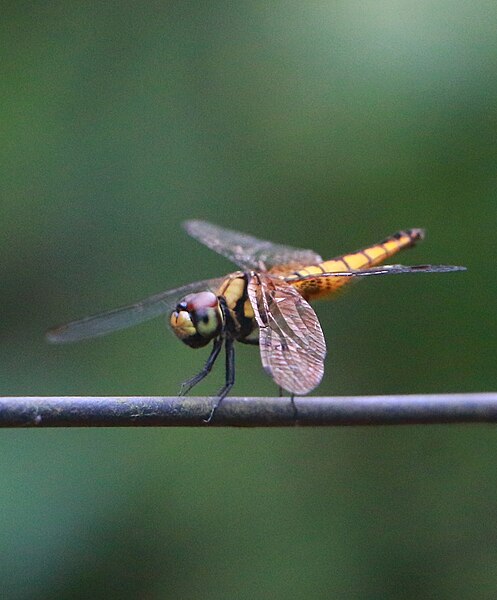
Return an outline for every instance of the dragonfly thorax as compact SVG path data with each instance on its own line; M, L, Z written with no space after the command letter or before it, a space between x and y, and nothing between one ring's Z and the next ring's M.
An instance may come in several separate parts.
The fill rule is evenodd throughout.
M199 348L206 345L220 334L223 326L223 315L218 297L213 293L209 291L205 291L187 295L178 303L175 310L171 313L169 321L171 327L173 331L179 339L192 348Z

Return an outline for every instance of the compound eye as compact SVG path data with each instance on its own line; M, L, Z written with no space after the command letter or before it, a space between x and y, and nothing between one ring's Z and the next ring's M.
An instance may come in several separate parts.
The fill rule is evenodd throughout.
M186 306L182 310L186 310L190 313L193 313L205 310L209 308L217 308L219 303L216 295L210 291L206 291L187 295L180 304Z
M191 316L197 332L201 336L210 340L220 332L222 320L222 316L218 298L211 292L200 292L184 299L187 301L187 310Z
M170 324L174 332L183 342L192 347L201 347L205 345L220 333L222 325L222 313L218 299L214 293L206 291L188 295L181 301L178 304L175 311L171 315L170 320Z

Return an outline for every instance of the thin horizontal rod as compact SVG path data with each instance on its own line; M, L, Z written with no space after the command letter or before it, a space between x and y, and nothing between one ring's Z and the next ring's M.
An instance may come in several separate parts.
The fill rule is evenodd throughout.
M237 426L260 427L305 426L384 425L476 423L497 423L497 392L479 393L367 396L311 397L294 398L294 406L289 398L243 397L228 397L221 403L210 423L206 423L214 402L212 398L196 397L0 397L0 427L72 427L171 426Z

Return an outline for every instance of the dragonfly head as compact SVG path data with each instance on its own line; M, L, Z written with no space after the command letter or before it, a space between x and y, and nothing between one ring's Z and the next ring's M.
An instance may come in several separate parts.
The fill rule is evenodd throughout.
M223 315L218 298L215 294L209 291L206 291L187 295L178 303L175 310L171 313L169 322L172 329L179 339L192 348L196 348L203 347L220 334L223 322Z

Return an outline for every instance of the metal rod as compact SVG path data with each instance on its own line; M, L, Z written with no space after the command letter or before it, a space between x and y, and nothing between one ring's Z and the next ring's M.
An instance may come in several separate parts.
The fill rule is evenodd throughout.
M295 403L296 413L289 398L243 397L229 397L223 400L211 421L207 423L215 399L200 397L0 397L0 427L52 427L199 426L205 427L220 426L273 427L292 426L397 425L473 423L497 423L497 392L482 393L390 395L385 396L297 397Z

